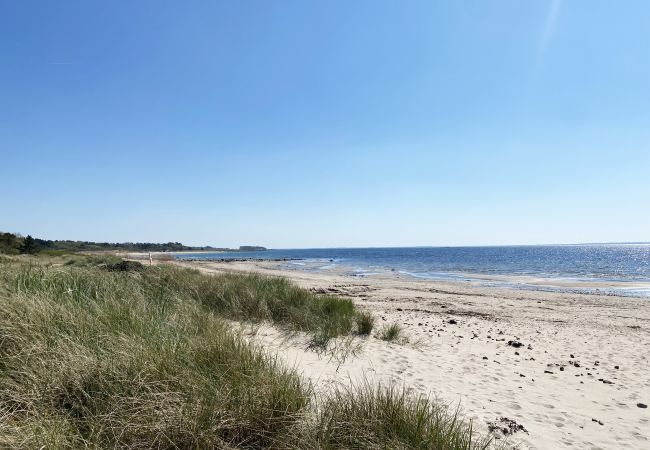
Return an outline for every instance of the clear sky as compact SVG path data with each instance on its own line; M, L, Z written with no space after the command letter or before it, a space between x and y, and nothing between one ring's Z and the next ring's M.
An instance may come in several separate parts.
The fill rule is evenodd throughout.
M172 1L0 0L0 151L0 229L47 238L105 241L166 241L223 246L258 244L273 247L448 245L650 241L650 1L573 0L361 1Z

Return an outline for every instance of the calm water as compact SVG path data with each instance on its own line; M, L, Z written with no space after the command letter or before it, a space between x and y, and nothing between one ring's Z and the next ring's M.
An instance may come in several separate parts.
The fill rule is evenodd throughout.
M530 277L548 281L549 287L559 280L579 283L584 282L586 289L593 282L612 283L613 292L650 296L650 289L639 285L650 284L650 244L597 244L591 245L461 247L307 249L270 250L263 252L209 253L175 255L180 259L223 259L240 258L263 259L288 259L286 266L308 270L323 270L342 269L353 275L360 276L389 271L420 278L441 279L470 279L486 281L486 275L493 283L510 284L514 287L526 285L519 277Z

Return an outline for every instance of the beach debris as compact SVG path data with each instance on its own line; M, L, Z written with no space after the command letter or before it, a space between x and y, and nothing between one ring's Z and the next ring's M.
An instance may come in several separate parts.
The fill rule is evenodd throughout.
M604 423L602 421L592 418L592 422L595 422L599 424L600 425L604 425Z
M569 364L577 368L581 367L579 361L575 360L577 361L569 361Z
M507 342L507 345L517 348L522 347L524 344L520 342L515 340L512 340Z
M574 358L576 357L572 354L570 354L570 358Z
M527 347L528 350L532 350L533 348L531 344L530 343Z
M620 366L616 365L613 367L618 370L620 368L618 367Z
M501 417L491 422L487 422L489 432L494 433L500 433L506 436L511 435L518 432L522 432L529 433L522 425L517 423L514 419L512 419L505 417Z
M602 378L599 378L598 381L600 381L604 383L605 384L614 384L613 382Z
M452 324L457 324L457 321L455 319L451 319L447 321L449 322L447 323Z
M640 402L635 405L639 408L640 408L644 409L648 407L647 404L645 404Z
M553 374L555 373L553 372L548 370L544 370L544 373Z
M487 356L483 356L482 359L484 360L488 360L488 357Z

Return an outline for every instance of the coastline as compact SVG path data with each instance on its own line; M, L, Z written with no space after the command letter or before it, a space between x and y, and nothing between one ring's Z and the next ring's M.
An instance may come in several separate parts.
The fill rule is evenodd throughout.
M243 272L287 277L308 290L350 297L361 308L371 312L378 318L378 327L392 322L401 324L413 344L390 344L375 338L362 340L359 354L341 361L309 351L299 339L290 339L267 325L260 327L254 337L314 382L317 388L363 382L397 382L419 393L433 395L450 404L460 406L481 432L486 433L488 423L504 417L514 420L528 431L515 433L510 439L524 448L646 448L650 442L650 414L636 403L648 404L650 388L650 301L642 298L512 289L478 285L462 281L434 281L400 277L396 274L356 277L335 271L317 272L283 268L282 263L253 261L223 262L174 261L169 263L210 273ZM508 343L521 342L521 348Z

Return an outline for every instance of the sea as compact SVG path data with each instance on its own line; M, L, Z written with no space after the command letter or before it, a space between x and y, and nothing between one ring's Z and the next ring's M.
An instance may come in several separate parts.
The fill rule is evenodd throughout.
M391 274L403 278L438 280L463 280L477 284L522 289L571 291L615 295L650 297L650 243L637 244L528 245L524 246L425 247L369 248L274 249L252 252L180 253L174 255L176 259L209 260L277 260L283 268L310 271L334 271L356 277L365 277Z

